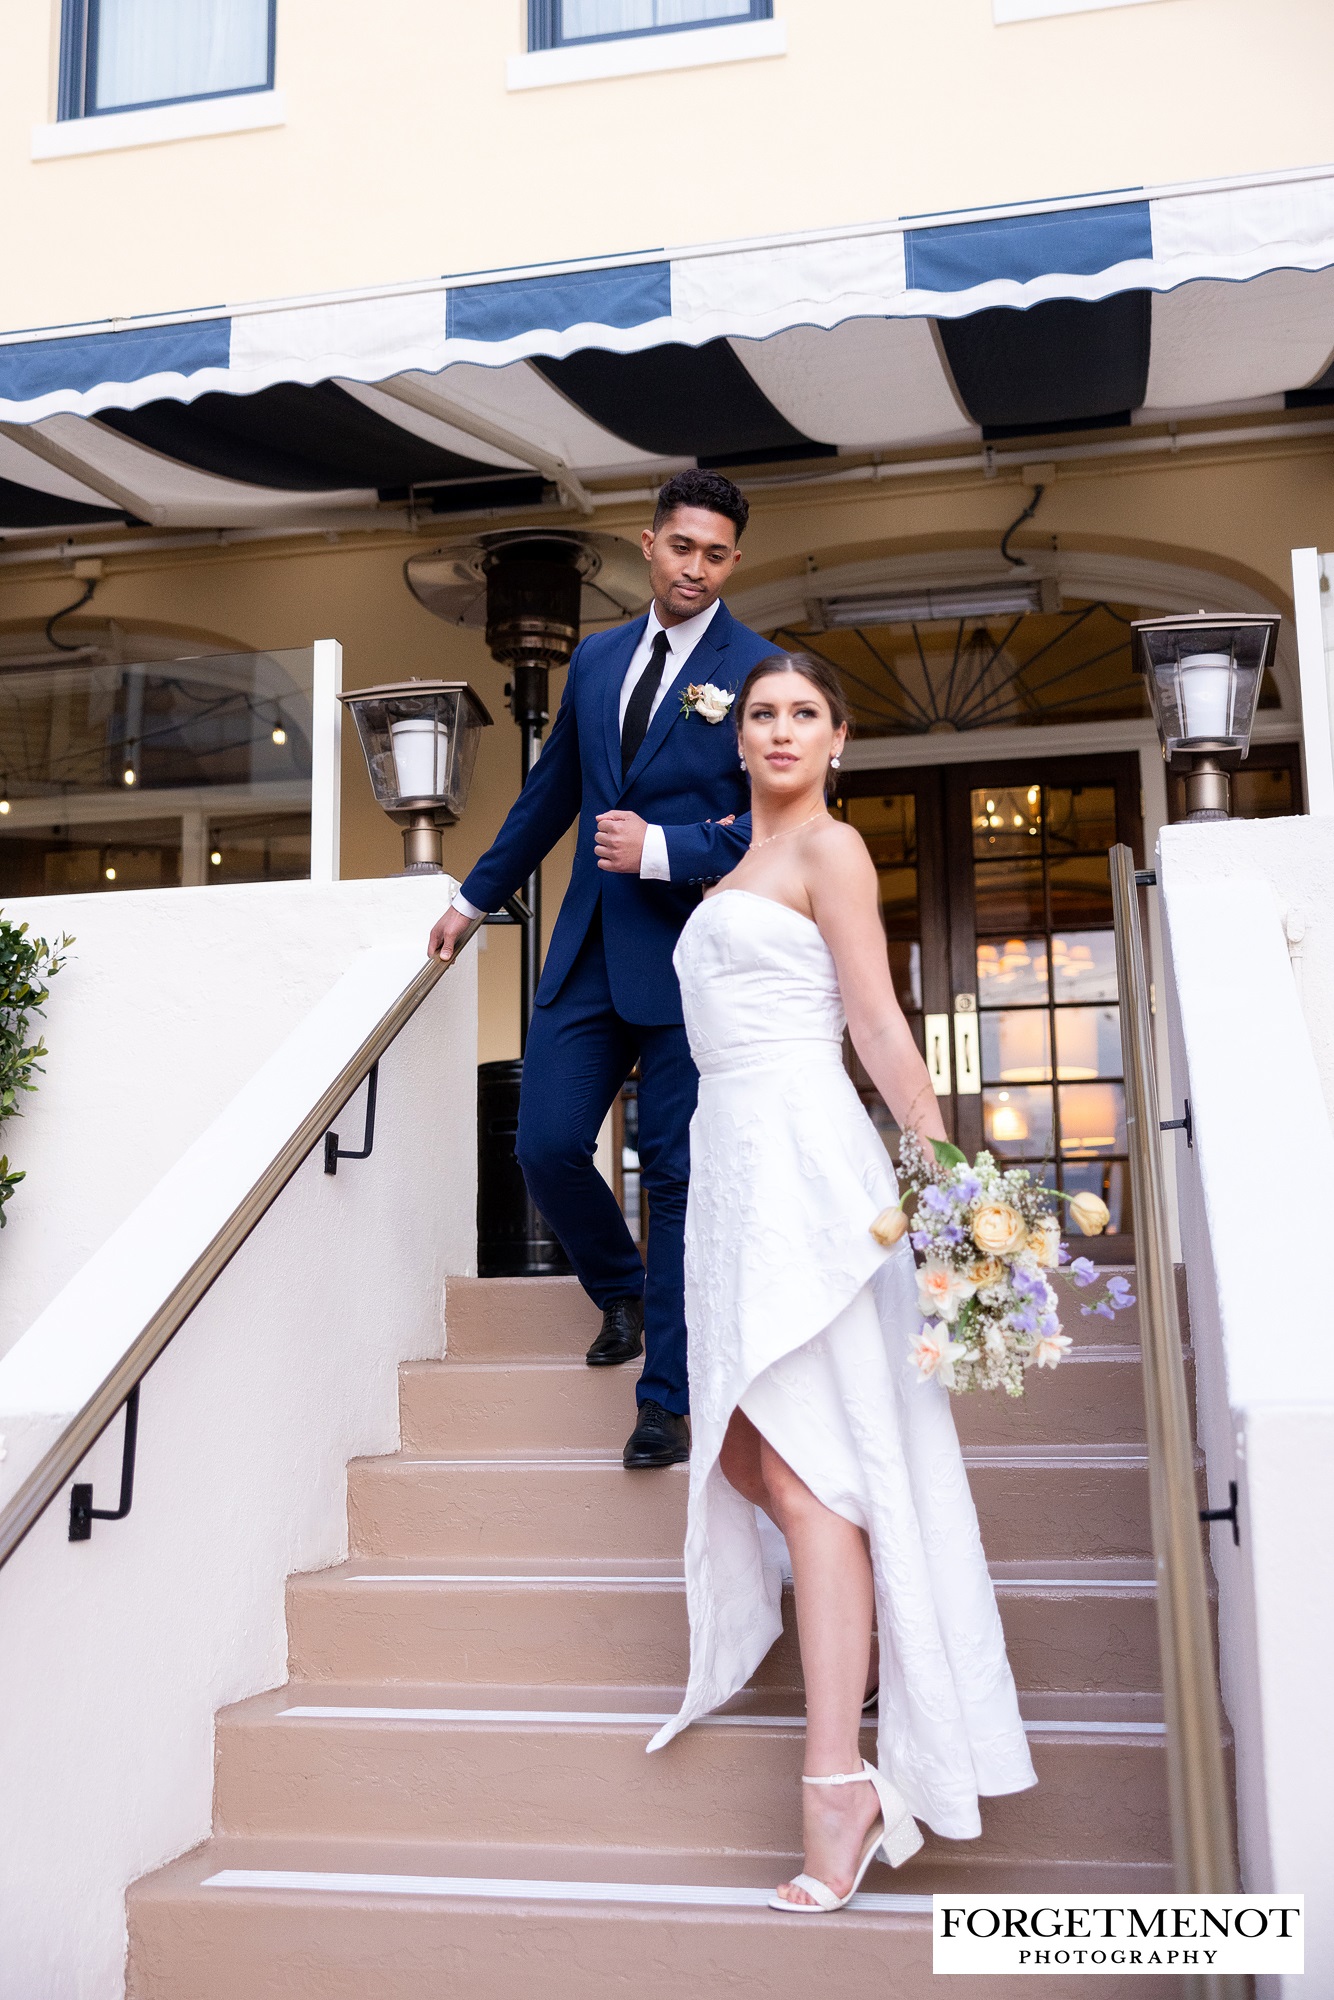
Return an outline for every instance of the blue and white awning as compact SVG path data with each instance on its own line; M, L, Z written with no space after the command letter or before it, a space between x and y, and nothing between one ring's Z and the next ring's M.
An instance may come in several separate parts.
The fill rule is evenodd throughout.
M970 219L909 223L482 278L432 281L361 296L197 312L38 337L0 337L0 530L117 518L183 525L279 524L421 492L438 508L532 502L562 470L579 480L694 461L735 465L1098 427L1201 412L1334 401L1334 170L1145 196L1122 193Z

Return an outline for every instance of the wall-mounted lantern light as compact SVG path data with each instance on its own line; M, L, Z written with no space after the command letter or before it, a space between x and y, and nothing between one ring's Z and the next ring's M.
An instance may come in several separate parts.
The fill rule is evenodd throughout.
M481 730L493 720L474 691L465 682L409 679L340 695L355 720L377 803L403 829L405 874L442 872L441 830L458 822L467 804Z
M1278 615L1218 615L1201 613L1139 621L1131 625L1137 662L1144 674L1165 761L1185 778L1186 820L1191 823L1229 818L1229 773L1246 757L1264 673L1272 660L1280 621Z

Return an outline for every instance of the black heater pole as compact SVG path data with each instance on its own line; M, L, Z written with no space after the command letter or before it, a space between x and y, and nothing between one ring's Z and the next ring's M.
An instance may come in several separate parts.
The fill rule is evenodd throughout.
M486 558L487 596L487 643L494 657L512 670L508 693L515 722L520 730L521 776L525 784L537 757L549 713L549 671L567 665L579 635L582 586L579 545L533 534L496 549ZM541 956L541 886L539 870L528 879L524 893L530 914L523 924L521 942L520 1041L524 1049L535 1003Z
M515 666L512 699L514 716L520 728L521 785L526 784L540 747L544 727L549 718L548 668L525 662ZM526 880L523 894L529 913L521 929L520 1034L521 1055L525 1050L541 967L542 914L541 909L541 867Z

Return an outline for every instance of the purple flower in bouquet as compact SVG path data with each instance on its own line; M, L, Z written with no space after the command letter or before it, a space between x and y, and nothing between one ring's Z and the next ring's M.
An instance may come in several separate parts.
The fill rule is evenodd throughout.
M1098 1275L1097 1267L1087 1257L1078 1257L1069 1264L1069 1275L1077 1287L1084 1288L1096 1282Z
M921 1198L921 1206L938 1215L949 1215L955 1207L955 1203L950 1194L935 1185L929 1185L923 1191Z

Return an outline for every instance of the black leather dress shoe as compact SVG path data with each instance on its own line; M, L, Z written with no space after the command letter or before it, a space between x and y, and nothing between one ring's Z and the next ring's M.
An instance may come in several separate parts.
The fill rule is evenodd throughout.
M655 1401L647 1400L639 1406L637 1424L624 1449L623 1462L627 1469L660 1468L687 1461L690 1455L690 1433L688 1417L669 1412Z
M643 1303L641 1298L627 1297L611 1302L604 1310L601 1330L585 1355L589 1366L607 1366L618 1365L634 1359L643 1353Z

